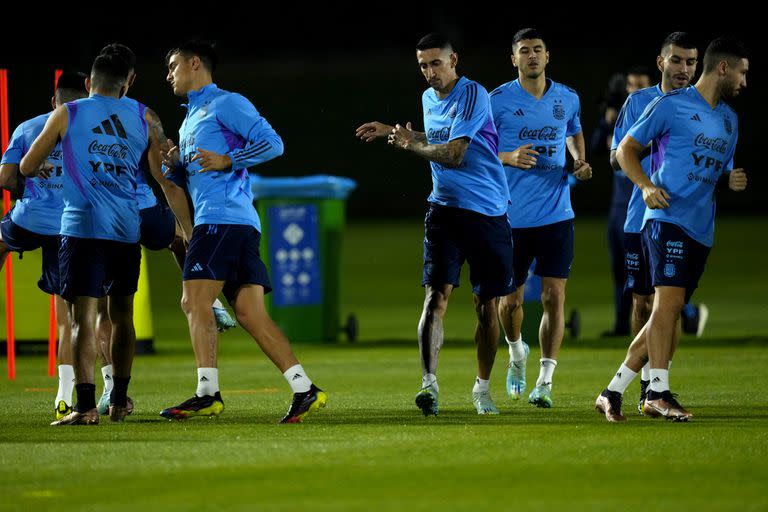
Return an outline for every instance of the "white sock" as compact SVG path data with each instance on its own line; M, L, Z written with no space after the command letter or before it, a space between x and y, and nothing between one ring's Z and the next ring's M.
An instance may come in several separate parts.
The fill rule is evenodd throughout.
M212 396L219 391L218 372L218 368L198 368L197 371L198 377L198 381L196 393L197 396Z
M646 382L650 381L650 364L648 361L643 367L641 371L641 380Z
M101 371L103 377L104 385L104 389L103 393L107 394L112 392L113 387L113 368L112 364L107 364L109 365L102 366Z
M288 369L283 374L291 387L293 393L303 393L309 391L312 384L311 380L306 375L306 373L300 364L296 364Z
M523 360L526 358L525 351L522 341L522 335L518 340L514 341L510 341L508 337L505 336L505 340L507 341L509 348L510 360L514 362L518 362Z
M650 370L650 390L656 392L661 392L670 390L669 383L669 370L652 368Z
M216 298L212 306L213 308L217 308L224 309L224 307L220 300L217 298Z
M607 390L617 392L623 395L629 384L633 381L637 374L637 373L630 369L625 364L621 364L617 372L609 384Z
M478 377L477 376L473 389L473 393L483 392L487 392L489 389L489 380L484 380Z
M58 370L59 378L57 395L54 406L58 406L59 401L64 400L68 405L72 405L72 397L75 381L74 369L72 365L59 365Z
M551 389L553 375L555 368L557 365L557 361L553 359L545 358L540 358L540 373L535 386L541 386L545 385Z
M423 375L422 380L422 389L426 388L430 386L434 387L435 389L439 391L439 388L437 382L437 378L435 374L428 373Z

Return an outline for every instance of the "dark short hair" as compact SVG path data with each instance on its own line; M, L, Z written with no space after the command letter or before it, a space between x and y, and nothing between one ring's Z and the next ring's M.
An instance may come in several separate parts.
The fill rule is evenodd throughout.
M197 40L189 40L172 49L167 53L165 60L167 65L170 61L171 57L177 54L180 54L187 58L191 58L195 56L199 57L203 65L210 73L214 72L218 62L218 58L216 50L216 43L211 41Z
M91 80L93 85L97 88L103 88L110 91L119 91L125 84L129 74L132 69L130 62L125 56L115 53L102 53L97 56L93 63L91 71Z
M518 30L513 37L512 44L512 51L514 52L516 44L523 40L530 39L540 39L544 41L542 34L535 28L523 28L525 29ZM544 43L544 44L546 48L546 43Z
M437 33L430 33L421 38L416 45L416 51L422 51L430 49L447 49L453 52L454 48L452 44L444 35Z
M112 43L102 48L99 54L115 54L120 56L128 62L131 68L131 69L135 69L136 61L136 57L133 51L128 47L122 44L118 43Z
M708 73L714 70L718 63L723 60L728 61L729 65L736 65L738 60L749 57L747 49L742 41L733 36L722 36L713 40L707 47L704 57L704 73Z
M78 99L83 98L88 96L88 92L85 86L86 74L78 71L64 71L59 77L56 84L55 94L56 100L60 103L64 103Z
M685 49L697 49L697 45L696 42L690 34L686 32L676 31L668 35L664 40L661 46L661 54L670 46L673 45Z

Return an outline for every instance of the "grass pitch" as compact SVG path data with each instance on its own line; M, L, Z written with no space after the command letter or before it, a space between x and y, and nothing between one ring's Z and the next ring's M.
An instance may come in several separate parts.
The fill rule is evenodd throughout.
M345 250L344 310L359 316L362 340L356 344L296 346L296 351L313 379L329 393L329 406L300 425L275 424L287 408L290 392L284 380L240 329L221 337L221 382L226 409L220 418L167 423L157 412L190 396L194 390L194 363L183 317L179 313L177 276L167 255L153 254L150 262L158 355L137 358L131 390L138 409L124 424L65 428L50 428L55 381L44 376L46 363L43 357L20 357L16 382L0 381L0 510L298 510L610 510L624 509L768 510L768 400L767 355L768 317L763 290L767 280L761 264L766 242L741 243L741 233L765 233L765 220L719 222L716 245L696 299L708 303L712 313L710 329L702 340L684 339L673 366L672 386L695 416L690 424L675 424L636 416L634 409L639 386L635 382L626 395L627 424L609 424L592 409L595 398L622 360L627 340L598 340L597 334L610 326L610 293L600 223L577 222L577 254L569 287L568 308L582 311L585 340L566 340L554 379L554 409L545 410L507 400L503 390L505 351L499 352L491 389L502 414L497 417L477 417L470 401L475 355L470 340L474 323L467 283L455 292L446 321L447 342L440 361L440 417L423 418L412 402L421 380L414 334L422 299L418 285L421 229L417 220L407 225L357 225L350 228ZM529 381L535 380L537 349L529 358Z

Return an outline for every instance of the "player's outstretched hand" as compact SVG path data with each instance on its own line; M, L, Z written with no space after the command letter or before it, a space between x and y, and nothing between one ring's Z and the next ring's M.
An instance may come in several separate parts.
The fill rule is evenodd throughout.
M529 169L536 165L538 152L532 149L533 144L528 144L524 145L511 152L503 152L499 153L499 158L503 164L522 169Z
M415 135L412 129L411 123L407 122L405 127L397 123L392 130L388 138L388 144L394 145L396 147L402 149L408 149L411 144L415 141Z
M734 191L740 192L745 190L747 186L747 176L745 170L742 168L738 168L732 170L729 174L729 188Z
M668 193L663 189L654 185L642 187L643 199L646 205L650 209L663 209L669 207L668 200L670 197Z
M586 161L582 160L574 160L574 167L573 176L579 180L587 180L592 178L592 169L590 165Z
M393 127L379 122L370 122L362 125L356 129L355 136L366 142L371 142L378 138L385 137L392 131Z
M162 157L163 163L166 168L166 174L172 171L178 164L180 160L180 153L179 149L171 139L167 139L165 146L162 150Z
M232 160L228 155L224 154L224 155L202 149L203 148L197 148L197 152L191 161L194 162L198 162L201 167L200 172L228 170L232 168Z

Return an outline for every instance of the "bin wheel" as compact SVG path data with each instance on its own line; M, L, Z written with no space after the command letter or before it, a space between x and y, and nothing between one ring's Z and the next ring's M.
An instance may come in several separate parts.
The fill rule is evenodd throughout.
M346 334L348 342L354 342L357 340L359 331L359 326L357 318L355 314L349 314L346 321L345 325L340 329Z
M566 328L569 329L572 339L578 339L580 335L581 331L581 320L580 313L576 310L572 310L569 321L565 325Z

